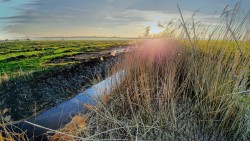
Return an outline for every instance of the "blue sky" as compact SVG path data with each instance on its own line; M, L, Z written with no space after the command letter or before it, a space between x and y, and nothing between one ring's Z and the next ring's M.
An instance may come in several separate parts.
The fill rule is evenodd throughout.
M174 18L179 18L177 3L178 2L183 12L185 17L190 17L195 10L200 10L197 19L206 21L216 12L221 13L226 5L233 7L238 0L0 0L0 39L15 37L30 36L110 36L133 37L138 36L142 34L146 26L155 26L159 20L160 22L166 23ZM250 0L242 0L241 8L247 11L250 6Z

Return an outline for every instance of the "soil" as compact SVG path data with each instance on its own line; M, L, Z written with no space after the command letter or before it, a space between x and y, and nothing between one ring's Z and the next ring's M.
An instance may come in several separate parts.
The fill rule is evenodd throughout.
M61 69L40 73L42 72L33 73L31 77L26 78L25 76L12 80L3 83L0 87L0 115L2 110L5 110L3 117L7 117L11 119L9 120L15 121L32 116L38 112L45 110L54 106L74 96L80 92L84 90L93 84L91 80L98 76L104 76L105 71L107 70L107 66L111 65L116 60L116 56L127 51L125 46L123 51L118 50L116 54L114 53L114 49L100 52L85 53L69 57L62 58L54 60L47 63L57 63L70 61L74 60L80 62L78 63Z
M116 56L122 53L129 52L131 47L129 46L121 46L119 47L110 49L97 52L89 52L75 55L61 58L54 59L49 62L46 63L48 64L52 64L50 63L55 64L59 63L76 62L85 62L90 60L91 59L95 59L100 58L98 59L105 58L111 56Z

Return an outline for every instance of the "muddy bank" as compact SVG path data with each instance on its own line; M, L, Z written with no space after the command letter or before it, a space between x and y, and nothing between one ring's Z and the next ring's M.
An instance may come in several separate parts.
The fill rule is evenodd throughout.
M100 61L100 58L87 59L78 64L67 67L66 68L43 73L33 73L32 77L26 78L21 78L13 80L3 83L0 87L0 109L4 110L4 116L14 121L29 117L35 114L40 111L50 108L74 96L74 95L90 86L92 78L104 73L108 65L115 61L115 57L111 56L104 57L104 61Z
M97 100L101 97L104 91L108 92L110 91L110 87L109 87L112 82L112 80L116 80L119 81L121 77L124 73L124 71L121 71L117 73L88 88L82 92L78 94L72 98L61 103L53 107L48 110L42 112L24 121L19 122L13 126L14 125L10 125L6 128L13 133L21 133L26 132L27 137L31 140L48 140L49 137L55 133L55 130L61 129L65 125L71 121L73 116L73 121L76 114L78 118L80 113L80 115L85 114L90 110L86 107L89 107L91 105L95 105L96 101ZM78 125L80 124L82 123L78 123ZM1 126L0 129L1 131Z

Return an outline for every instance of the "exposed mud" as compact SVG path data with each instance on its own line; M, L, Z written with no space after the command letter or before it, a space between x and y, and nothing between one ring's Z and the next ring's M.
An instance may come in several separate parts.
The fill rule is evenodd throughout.
M98 59L105 58L110 56L114 56L118 55L122 53L129 52L131 50L131 46L121 46L119 47L110 49L97 52L87 52L71 56L68 56L51 60L50 62L47 62L47 64L67 63L68 62L86 62L92 59Z
M91 85L91 80L95 77L100 74L104 75L107 66L112 64L115 60L116 56L123 53L129 51L128 47L124 47L122 48L117 48L100 52L85 53L69 57L62 58L53 60L53 61L47 63L57 63L71 61L77 61L80 63L61 69L55 70L48 72L38 72L27 78L26 77L22 77L12 80L3 83L0 87L0 111L5 110L3 117L8 117L8 120L14 120L14 121L29 117L41 111L45 110L54 106L76 95L80 91L82 91Z

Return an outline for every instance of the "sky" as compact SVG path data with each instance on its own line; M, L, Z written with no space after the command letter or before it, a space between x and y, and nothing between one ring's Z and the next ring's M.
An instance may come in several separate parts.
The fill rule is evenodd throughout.
M184 17L190 17L195 11L200 10L196 18L200 20L207 21L213 16L222 12L226 5L233 7L238 0L0 0L0 39L3 39L15 37L41 37L64 36L106 36L111 37L115 36L122 37L137 37L143 34L146 26L151 26L153 31L157 32L157 26L158 21L166 23L175 18L180 18L178 11L177 2L182 10ZM250 0L241 0L241 9L245 10L249 10L250 4Z

